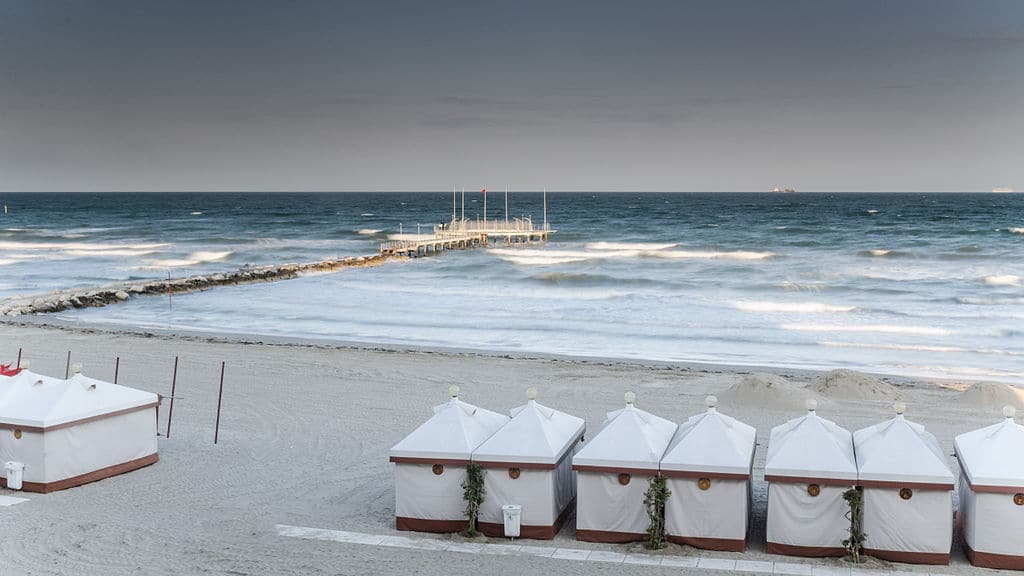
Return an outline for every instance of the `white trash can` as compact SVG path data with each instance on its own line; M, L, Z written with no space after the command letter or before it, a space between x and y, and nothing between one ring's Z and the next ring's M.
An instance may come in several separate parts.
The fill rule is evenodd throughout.
M22 484L24 464L19 462L5 462L5 471L8 489L17 490L22 490Z
M513 538L519 537L520 533L521 512L522 508L521 505L516 505L512 504L502 506L504 521L504 533L506 537Z

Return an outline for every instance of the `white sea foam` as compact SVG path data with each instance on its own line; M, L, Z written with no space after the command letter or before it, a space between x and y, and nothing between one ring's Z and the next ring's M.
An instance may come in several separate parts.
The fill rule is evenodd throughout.
M785 330L811 332L836 332L869 333L908 334L938 336L950 336L953 332L947 329L922 326L876 325L847 325L800 323L791 323L780 326Z
M990 275L982 278L983 282L990 285L999 286L1016 286L1021 284L1021 277L1014 275Z
M363 235L373 235L381 233L384 230L378 229L359 229L354 232Z
M880 211L876 209L869 209L865 211L867 212L865 213L872 215L876 214Z
M880 257L888 255L892 252L891 250L875 249L869 251L872 256Z
M852 306L843 306L833 305L817 302L797 302L793 303L779 302L747 301L739 301L733 303L734 307L739 310L749 312L782 313L841 313L850 312L856 308Z
M605 242L593 242L585 245L586 248L591 250L618 251L625 250L648 251L660 251L679 246L675 243L627 243Z
M169 245L165 243L135 244L111 244L76 242L25 242L9 241L0 243L0 250L76 250L82 252L99 252L113 250L150 250L165 247Z
M197 215L203 215L204 213L200 211L194 211L190 212L190 215L196 216Z
M647 255L663 258L680 259L717 259L740 260L764 260L777 256L772 252L736 251L723 252L713 251L697 251L673 250L671 251L661 251L653 252Z
M157 252L157 250L149 249L140 249L125 248L121 249L108 249L99 251L81 250L74 249L63 252L68 256L81 257L134 257L148 255Z
M181 259L155 259L147 261L147 265L143 267L151 269L158 268L178 267L189 266L211 262L220 261L228 258L232 253L231 251L211 252L200 251L189 254L187 258Z
M1009 356L1022 356L1018 353L1006 350L983 348L970 348L951 346L904 344L887 344L831 341L823 341L817 343L822 346L846 348L877 349L903 351L916 351L946 353L964 353Z
M363 213L359 215L363 217L371 217L375 215L372 213Z
M1018 234L1024 234L1024 227L1012 227L1008 229L1011 233Z

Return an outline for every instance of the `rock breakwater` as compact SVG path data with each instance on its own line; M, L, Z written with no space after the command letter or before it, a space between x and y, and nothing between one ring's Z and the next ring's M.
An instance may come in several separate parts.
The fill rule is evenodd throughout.
M60 290L45 294L23 297L19 296L0 301L0 316L16 316L57 312L74 308L100 307L125 301L138 296L183 293L206 290L218 286L243 284L291 279L307 273L335 272L345 268L372 266L378 265L395 256L373 255L319 261L310 263L257 266L246 266L234 271L184 277L112 284L100 287L78 288Z

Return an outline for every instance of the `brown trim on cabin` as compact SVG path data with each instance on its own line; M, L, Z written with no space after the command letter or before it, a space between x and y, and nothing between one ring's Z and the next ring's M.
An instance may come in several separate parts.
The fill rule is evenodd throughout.
M538 539L545 539L549 540L554 538L560 530L566 520L575 509L575 497L566 506L559 515L554 524L550 526L526 525L521 525L519 538ZM483 534L489 537L504 537L504 523L492 523L478 522L477 527Z
M1024 556L975 551L964 540L963 547L966 555L971 564L977 567L981 567L1008 570L1024 570Z
M660 475L672 478L682 478L686 479L690 478L695 479L703 478L729 480L751 481L751 474L743 474L708 472L681 471L673 470L661 470Z
M596 530L576 529L576 539L579 541L603 543L624 543L642 541L647 537L647 533L632 533Z
M161 401L157 401L144 405L120 410L62 423L50 426L29 426L5 423L0 422L0 429L17 429L30 432L44 432L58 430L78 425L114 417L159 406Z
M702 549L721 551L744 552L746 547L746 539L707 538L680 536L669 534L667 538L669 541L678 544L687 545Z
M972 491L980 493L991 493L1014 494L1024 492L1024 486L1003 486L981 485L973 485L968 478L967 483Z
M93 482L141 468L152 464L158 461L158 452L153 454L137 459L107 467L84 474L56 481L46 483L32 482L23 482L22 490L26 492L49 493ZM7 484L6 477L0 477L0 486L6 488Z
M764 475L765 482L796 484L817 484L823 486L850 487L858 485L858 481L854 479L814 478L816 477L798 477L774 475Z
M557 468L557 464L541 463L528 463L510 462L488 461L473 461L476 463L485 468L517 468L525 470L553 470Z
M464 519L460 520L436 520L405 517L396 517L396 529L402 531L410 531L440 533L451 533L460 532L468 529L468 520Z
M889 481L859 480L856 485L866 488L906 488L926 490L953 491L953 483L933 483L911 482Z
M658 476L659 471L655 469L632 468L622 467L609 467L601 466L579 465L573 464L572 469L578 472L592 472L617 474L622 473L634 475Z
M845 548L841 547L809 546L803 546L770 542L767 542L766 551L769 554L814 558L839 557L845 556L847 552Z
M412 457L390 456L389 461L394 463L409 464L430 464L428 465L438 464L452 466L468 465L471 461L464 459L439 459Z
M937 565L948 565L950 560L950 553L936 553L904 551L896 551L865 548L863 554L884 560L895 562L914 564Z

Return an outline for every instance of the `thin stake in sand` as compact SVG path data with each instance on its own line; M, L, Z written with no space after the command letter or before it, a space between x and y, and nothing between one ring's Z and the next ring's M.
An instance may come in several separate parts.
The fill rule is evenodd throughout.
M214 444L217 444L219 433L219 425L221 409L221 404L223 389L225 362L222 362L220 377L220 382L218 398L217 411L215 430Z
M177 374L179 357L176 355L175 360L172 381L171 397L168 415L167 429L165 434L165 438L170 438L171 422L173 414L173 409L175 397L176 383L176 376Z
M67 354L67 361L65 379L68 379L70 375L71 355L71 351L69 350Z
M113 383L117 385L119 373L119 360L120 360L119 356L117 356L115 362L115 371Z

